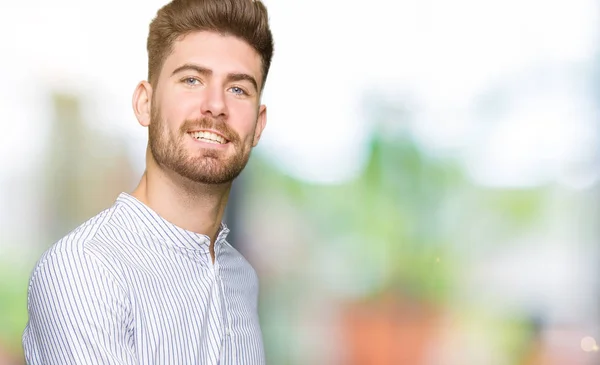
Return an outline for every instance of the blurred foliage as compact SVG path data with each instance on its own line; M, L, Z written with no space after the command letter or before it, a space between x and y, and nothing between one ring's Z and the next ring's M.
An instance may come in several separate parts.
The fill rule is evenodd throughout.
M339 260L348 260L348 281L363 287L358 297L377 296L391 292L420 301L443 301L460 273L461 261L454 251L468 235L474 219L486 220L491 233L515 234L520 229L530 228L541 216L547 196L543 190L498 190L474 186L468 179L457 162L448 158L442 159L425 154L410 137L387 138L382 134L375 134L370 145L370 157L361 175L354 180L336 185L320 185L302 181L284 174L259 158L254 160L250 191L278 195L294 207L316 232L322 242L308 242L317 253L325 249L321 245L338 245Z
M0 343L8 353L18 354L22 353L21 344L21 337L27 321L27 292L30 269L17 260L8 261L3 258L0 262L0 314Z
M450 238L441 221L445 218L440 214L444 204L444 197L463 185L463 178L456 164L431 159L421 153L410 139L387 141L376 136L371 143L370 159L362 174L356 179L340 185L316 185L294 179L279 172L265 163L256 164L254 171L257 185L270 192L281 190L291 203L301 211L324 242L334 242L340 237L351 237L344 247L340 247L340 259L344 258L344 253L356 256L358 260L355 272L357 282L367 280L370 286L364 294L368 296L399 289L405 294L424 299L440 299L448 288L454 271L449 266L450 260L443 260Z
M283 363L295 357L289 354L289 340L281 335L295 323L294 314L304 293L322 290L340 300L374 308L376 303L392 296L402 302L415 304L419 308L452 310L450 303L456 301L456 288L464 280L471 257L467 253L474 248L487 249L518 235L523 230L530 230L541 220L548 201L548 192L544 188L512 190L490 188L473 185L458 162L450 158L428 155L406 134L391 138L383 133L375 133L371 142L369 158L361 174L353 180L334 185L322 185L300 180L285 174L261 157L254 158L246 191L256 196L252 205L272 199L287 207L282 212L292 209L294 219L301 219L301 230L311 230L315 240L293 242L306 246L305 254L310 257L294 262L287 272L278 272L279 279L269 278L261 299L261 315L267 348L272 363ZM500 350L510 363L519 363L528 350L532 328L528 318L517 315L511 318L494 318L478 307L466 314L456 307L467 333L494 333L489 338L495 348ZM288 226L283 221L290 215L270 212L271 224Z

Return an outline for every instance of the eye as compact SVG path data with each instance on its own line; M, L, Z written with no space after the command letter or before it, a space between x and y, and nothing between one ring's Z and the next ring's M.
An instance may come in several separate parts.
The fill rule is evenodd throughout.
M195 86L201 84L200 80L196 78L192 77L187 77L181 80L181 81L187 85L191 86Z
M236 86L230 88L230 89L234 94L239 95L248 95L248 93L246 91L239 87L234 87Z

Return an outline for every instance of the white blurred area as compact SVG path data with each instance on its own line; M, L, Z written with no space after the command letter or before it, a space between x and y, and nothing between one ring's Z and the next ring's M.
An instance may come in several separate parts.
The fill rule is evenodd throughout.
M431 156L454 156L466 170L472 183L482 188L514 190L545 187L550 193L543 222L517 237L504 238L501 232L487 231L485 217L475 217L459 251L469 259L456 293L455 306L486 307L500 316L518 310L545 314L546 326L560 328L564 322L577 327L576 333L553 329L548 341L571 336L577 341L587 335L600 339L598 300L598 216L600 169L599 151L600 43L600 5L594 0L453 0L373 0L369 1L315 0L264 0L269 10L275 42L275 56L263 100L268 107L268 126L257 152L292 177L315 184L341 184L360 175L368 158L372 131L364 96L370 95L407 110L408 117L385 126L389 135L409 134ZM2 128L0 139L0 255L10 252L8 238L36 239L35 232L23 232L41 195L22 183L44 166L42 152L51 140L49 92L75 93L82 96L82 115L90 128L122 142L129 154L136 177L143 172L147 131L138 125L130 106L131 95L138 81L146 78L146 39L149 21L166 1L138 0L92 2L67 0L0 2L0 112ZM447 334L436 340L441 344L431 356L431 364L506 364L494 350L475 346L483 340L469 331L464 337ZM318 332L316 324L303 328L308 349L324 349L309 342Z
M598 140L596 120L597 109L588 80L597 52L598 3L592 0L554 1L529 0L525 1L395 1L375 0L370 2L325 0L267 1L276 43L276 52L264 99L269 108L269 127L260 148L282 168L296 177L322 183L343 181L359 173L367 151L365 145L372 126L366 125L361 100L365 91L378 90L382 96L412 103L415 115L410 128L423 145L438 153L461 152L474 178L483 184L506 186L534 185L562 178L574 166L585 165L590 170L598 170L591 163ZM47 90L74 91L85 95L87 122L99 129L126 139L140 171L146 134L133 117L129 103L135 84L146 76L145 40L148 23L165 0L84 2L59 0L2 3L0 17L3 51L0 88L5 129L0 146L0 165L18 169L34 158L47 133L42 100ZM481 104L494 95L500 99L501 116L479 115ZM585 187L597 181L596 173L584 183ZM18 160L9 157L16 152L22 157Z

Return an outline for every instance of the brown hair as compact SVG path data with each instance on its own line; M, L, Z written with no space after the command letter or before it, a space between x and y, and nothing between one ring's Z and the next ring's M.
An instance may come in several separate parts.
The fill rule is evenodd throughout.
M174 42L181 37L195 31L211 31L226 35L234 36L246 42L257 51L262 61L262 88L264 86L270 66L273 52L273 40L268 21L267 9L260 0L173 0L158 11L157 15L151 23L147 40L148 62L148 81L155 87L162 67L167 57L172 51Z

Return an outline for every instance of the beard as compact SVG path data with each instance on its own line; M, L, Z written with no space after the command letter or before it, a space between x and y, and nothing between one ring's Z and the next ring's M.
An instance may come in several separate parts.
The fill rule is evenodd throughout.
M175 133L168 129L167 125L161 117L160 109L152 105L151 120L149 127L149 146L154 159L159 166L169 169L181 176L195 182L205 184L222 184L232 182L242 171L250 158L251 146L244 146L240 137L222 119L204 118L197 120L187 120ZM194 156L185 147L185 138L189 138L187 131L196 129L211 129L219 132L227 139L234 149L235 153L228 157L224 151L208 149L198 150Z

